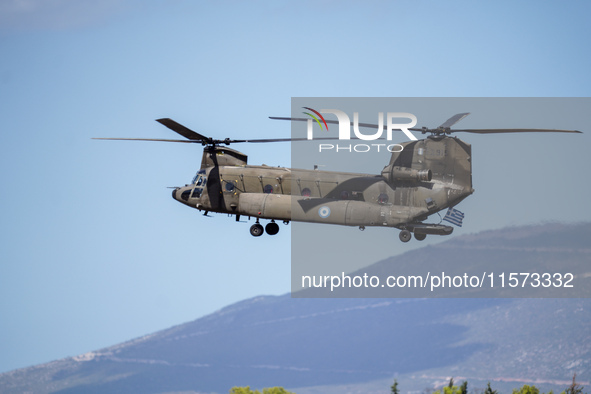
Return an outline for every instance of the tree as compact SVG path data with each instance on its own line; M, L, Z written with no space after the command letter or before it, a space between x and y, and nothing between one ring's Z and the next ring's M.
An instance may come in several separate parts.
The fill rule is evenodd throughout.
M539 389L534 386L532 386L526 385L522 386L520 390L517 390L515 389L511 392L514 394L540 394Z
M466 381L464 381L460 387L459 394L468 394L468 382Z
M497 394L497 391L496 390L492 390L491 385L490 387L490 382L488 382L487 385L487 387L485 391L484 390L484 394Z
M296 393L289 392L282 387L278 387L264 388L262 393L258 390L252 391L249 386L244 387L234 387L230 390L229 394L294 394Z
M264 388L262 394L294 394L296 393L290 392L289 392L282 387L274 387L270 388Z
M394 382L391 387L391 394L399 394L398 383L396 379L395 378Z
M460 389L456 386L452 383L454 383L453 378L451 378L450 381L446 387L443 387L443 393L442 392L442 390L438 390L433 393L435 394L459 394L460 393Z
M229 393L232 394L260 394L260 392L258 390L254 391L251 390L249 386L245 386L247 387L233 387L230 391Z
M573 376L573 380L571 385L565 390L565 394L581 394L583 390L584 387L577 383L576 382L576 372Z

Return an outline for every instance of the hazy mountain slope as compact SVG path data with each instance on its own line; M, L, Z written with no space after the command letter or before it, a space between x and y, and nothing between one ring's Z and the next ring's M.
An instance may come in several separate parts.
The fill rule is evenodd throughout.
M420 390L445 376L464 376L475 380L516 379L531 382L537 380L567 382L575 371L582 382L591 380L591 302L587 299L294 299L287 295L278 297L258 297L232 305L206 317L128 342L87 354L0 375L0 392L121 393L139 392L146 393L185 391L226 393L233 385L248 385L258 388L279 385L305 392L329 392L338 385L348 385L360 392L388 392L379 386L397 375L407 390ZM438 246L431 246L380 262L368 269L377 270L410 261L442 259L442 249L456 250L462 246L475 252L484 247L486 259L497 258L517 264L523 257L523 248L562 248L564 252L545 253L546 264L560 264L565 254L589 264L587 247L591 224L573 226L554 226L550 235L547 226L534 226L487 232L455 239ZM521 234L522 242L516 241L517 234Z
M411 297L415 298L432 297L568 297L591 297L591 224L586 223L573 225L553 224L507 228L454 238L450 240L436 245L432 245L383 260L348 275L352 276L379 276L382 284L389 275L402 276L411 276L422 275L424 279L429 272L433 277L444 273L450 277L468 275L480 278L484 275L486 285L481 288L452 287L436 288L432 293L429 287L371 287L309 288L300 293L308 296L345 297ZM568 284L574 286L569 288L552 286L546 287L539 283L537 287L531 286L531 281L524 286L509 287L509 273L573 273L577 277ZM505 272L505 286L501 288L499 274ZM489 274L494 274L495 286L490 288Z
M389 393L388 388L395 376L403 393L421 391L427 388L441 387L453 376L456 382L468 380L470 389L484 389L488 381L492 382L492 386L502 394L526 384L534 384L544 392L562 392L571 382L573 374L577 372L577 381L585 386L587 392L591 384L591 299L515 299L501 305L494 305L473 311L459 311L443 318L440 322L451 322L467 328L462 335L464 339L452 345L451 349L456 356L456 364L408 373L397 371L389 378L361 384L335 385L301 388L297 390L297 394L375 393ZM473 343L481 344L482 349L471 354L455 351L453 345L461 346Z

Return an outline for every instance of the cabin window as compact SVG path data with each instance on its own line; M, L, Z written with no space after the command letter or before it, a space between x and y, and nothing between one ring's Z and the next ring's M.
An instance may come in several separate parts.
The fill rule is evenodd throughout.
M348 200L349 198L349 192L344 190L342 191L341 191L340 195L340 199L343 200Z
M426 205L427 203L427 208L430 209L434 208L436 205L435 201L433 201L433 199L429 197L430 198L425 199Z
M225 188L226 191L229 192L233 192L235 189L235 185L234 181L226 181Z
M386 204L388 202L389 198L387 194L385 193L381 193L378 197L378 203L381 204Z
M311 190L309 188L305 188L301 191L301 195L305 197L310 197L311 195Z
M264 186L263 191L263 192L267 194L271 194L273 193L273 189L272 185L268 184Z

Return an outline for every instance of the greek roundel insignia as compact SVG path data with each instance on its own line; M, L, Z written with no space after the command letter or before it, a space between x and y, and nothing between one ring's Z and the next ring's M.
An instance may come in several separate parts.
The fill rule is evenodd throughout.
M318 213L321 218L328 218L330 215L331 211L329 207L327 206L323 206L319 208Z

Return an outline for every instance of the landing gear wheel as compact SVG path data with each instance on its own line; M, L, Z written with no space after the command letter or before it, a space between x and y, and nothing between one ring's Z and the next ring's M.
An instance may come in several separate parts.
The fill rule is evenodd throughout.
M263 226L258 223L254 224L250 227L250 232L252 236L257 237L261 236L262 235L264 231Z
M421 241L425 240L427 235L425 234L414 233L414 236L416 240Z
M265 226L265 230L267 234L271 235L275 235L279 232L279 228L280 229L278 224L274 222L270 222Z
M407 230L402 230L399 235L399 237L401 241L406 243L407 242L411 239L411 232Z

